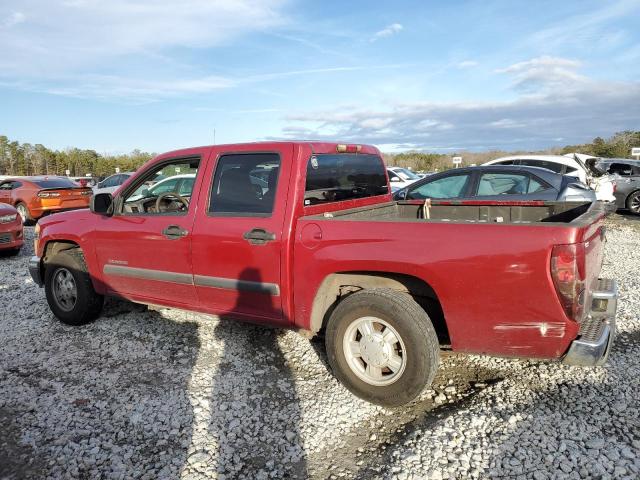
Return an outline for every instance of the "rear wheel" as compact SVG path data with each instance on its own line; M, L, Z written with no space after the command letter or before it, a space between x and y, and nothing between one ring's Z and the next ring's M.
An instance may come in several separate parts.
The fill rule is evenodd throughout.
M45 264L45 290L47 301L54 315L64 323L71 325L82 325L97 319L102 309L104 297L96 293L87 270L83 255L80 249L75 248L60 252Z
M336 377L354 394L370 402L386 406L398 406L409 402L417 397L424 388L432 382L439 364L439 346L436 333L426 312L406 293L385 289L372 289L354 293L337 305L329 320L325 337L328 359Z
M18 212L22 219L23 224L26 224L33 221L33 217L30 214L28 208L25 203L21 202L20 201L17 205L16 203L16 208Z
M636 191L629 195L626 202L627 209L631 212L635 214L640 214L640 191Z

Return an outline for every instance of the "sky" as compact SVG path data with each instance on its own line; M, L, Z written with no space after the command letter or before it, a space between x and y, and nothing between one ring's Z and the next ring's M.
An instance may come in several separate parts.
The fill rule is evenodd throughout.
M640 130L640 0L578 1L419 1L171 0L0 0L0 133L20 142L41 143L51 148L85 147L106 153L122 153L135 149L160 152L189 146L277 139L313 139L375 144L385 152L416 150L442 152L501 150L532 150L586 142L621 130Z

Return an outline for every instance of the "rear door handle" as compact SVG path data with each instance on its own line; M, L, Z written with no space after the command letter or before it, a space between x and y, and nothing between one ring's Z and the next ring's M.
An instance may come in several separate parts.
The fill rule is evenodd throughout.
M162 232L163 235L169 239L178 239L187 235L188 235L188 231L183 229L177 225L168 225Z
M251 244L256 245L261 245L265 244L270 241L274 241L276 238L274 233L265 230L260 228L255 228L250 231L243 234L243 238Z

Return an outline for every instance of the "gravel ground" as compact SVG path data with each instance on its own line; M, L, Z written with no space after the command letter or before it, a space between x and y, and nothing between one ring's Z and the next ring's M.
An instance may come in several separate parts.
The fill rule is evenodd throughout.
M55 320L47 307L43 291L34 286L27 273L28 245L18 257L0 257L0 478L14 479L29 478L308 478L640 478L640 249L640 222L617 215L610 220L604 275L618 279L622 298L618 310L619 336L608 365L591 369L536 362L447 354L432 390L425 391L419 400L404 408L389 409L373 406L351 396L329 373L321 344L290 332L266 329L213 317L168 309L153 309L112 300L96 323L80 328L66 327Z

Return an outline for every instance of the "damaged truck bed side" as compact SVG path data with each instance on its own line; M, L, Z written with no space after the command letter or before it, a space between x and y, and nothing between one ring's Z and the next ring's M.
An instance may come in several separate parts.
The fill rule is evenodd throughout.
M94 195L91 210L55 214L39 222L30 270L36 283L44 286L51 311L65 323L80 325L99 317L104 295L115 295L139 302L209 313L324 335L329 363L337 378L356 395L382 405L398 405L413 400L436 374L441 347L460 352L557 360L576 365L597 365L605 362L613 338L617 293L615 281L599 278L603 255L605 210L601 203L541 203L391 201L388 177L379 151L371 146L313 142L274 142L201 147L161 154L141 168L116 193ZM175 172L190 173L188 184L176 176L178 188L156 196L145 181Z

